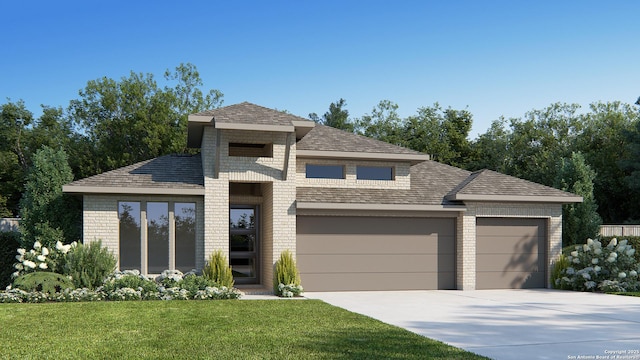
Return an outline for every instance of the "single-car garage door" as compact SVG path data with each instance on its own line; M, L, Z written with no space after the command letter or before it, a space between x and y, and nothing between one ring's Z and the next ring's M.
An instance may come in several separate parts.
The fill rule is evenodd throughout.
M496 218L477 218L476 234L477 238L476 251L476 289L526 288L544 288L546 281L545 265L546 259L545 249L546 239L546 219Z
M404 218L382 217L297 216L297 263L301 276L302 284L306 291L377 290L446 289L455 289L455 220L451 218Z

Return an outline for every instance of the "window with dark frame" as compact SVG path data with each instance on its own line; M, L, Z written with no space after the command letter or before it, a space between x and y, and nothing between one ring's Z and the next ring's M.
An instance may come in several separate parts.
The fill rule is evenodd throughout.
M238 157L273 157L273 144L267 143L263 144L253 143L229 143L229 156Z
M390 166L357 166L356 171L356 178L359 180L385 180L387 181L394 180L394 168Z
M306 178L334 179L345 179L345 170L343 165L324 165L306 164Z

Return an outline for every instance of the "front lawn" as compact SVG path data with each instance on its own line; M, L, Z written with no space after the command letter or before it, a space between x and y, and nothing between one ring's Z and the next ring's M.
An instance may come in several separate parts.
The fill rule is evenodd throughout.
M340 358L359 359L385 358L404 359L486 359L476 355L351 312L330 305L318 300L267 301L263 300L225 301L148 301L18 304L0 304L0 358L42 359L79 358L139 359L148 358L232 359L309 358L332 359Z

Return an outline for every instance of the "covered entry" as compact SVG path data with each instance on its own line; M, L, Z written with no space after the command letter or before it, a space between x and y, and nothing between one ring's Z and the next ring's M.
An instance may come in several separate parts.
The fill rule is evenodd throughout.
M330 216L297 216L297 260L304 288L308 291L445 289L455 289L455 218L408 218L386 217Z
M476 270L476 289L493 289L542 288L546 287L546 274L545 270L546 258L545 250L547 241L546 219L505 218L477 218L476 227Z

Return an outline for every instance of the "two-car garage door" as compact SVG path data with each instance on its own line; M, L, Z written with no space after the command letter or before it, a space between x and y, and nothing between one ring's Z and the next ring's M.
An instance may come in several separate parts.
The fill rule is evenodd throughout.
M337 216L297 216L297 260L303 285L307 291L376 290L447 289L455 289L455 218L416 218Z

